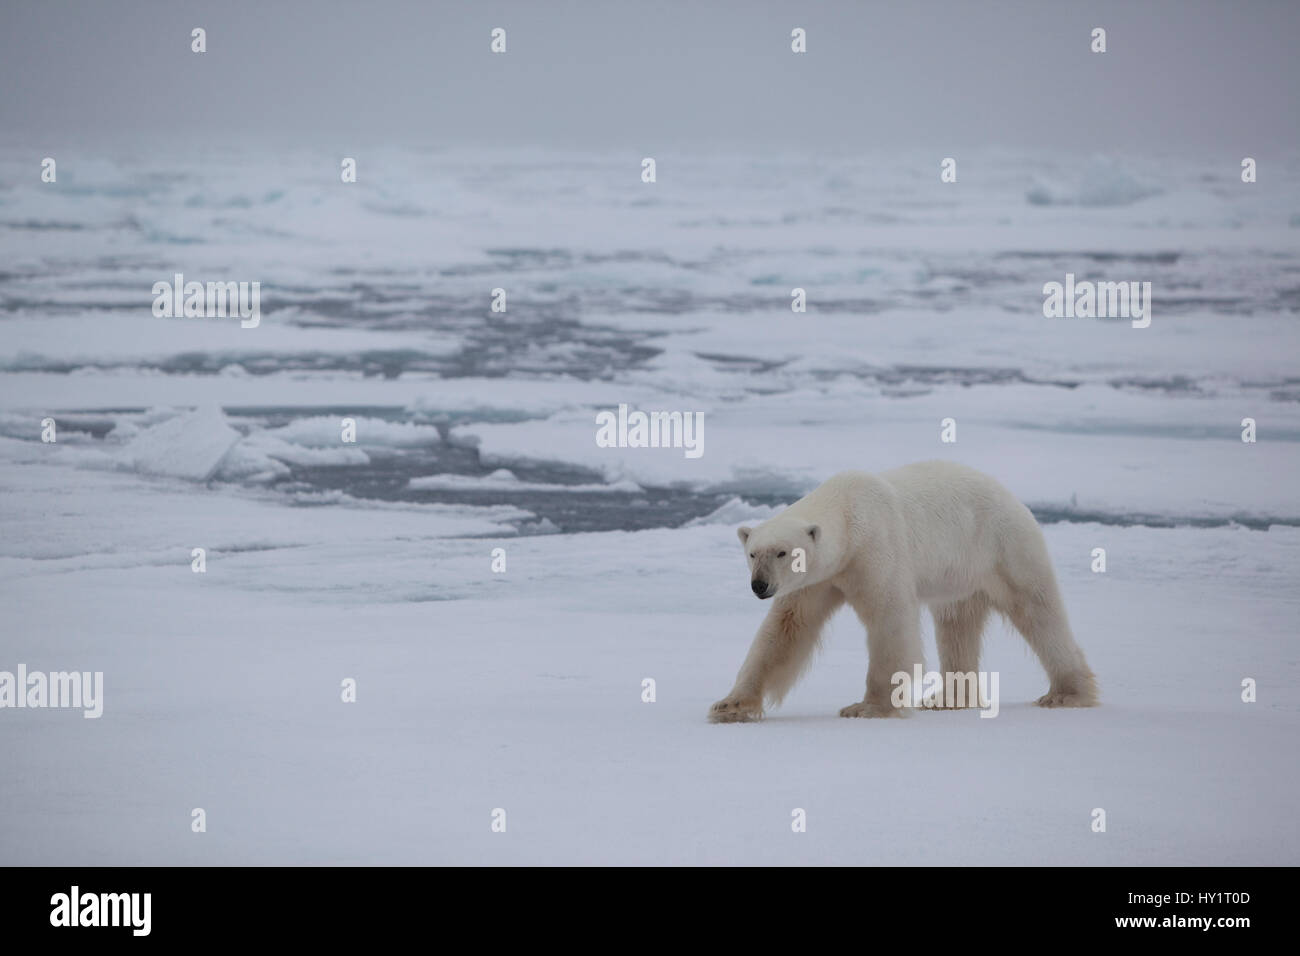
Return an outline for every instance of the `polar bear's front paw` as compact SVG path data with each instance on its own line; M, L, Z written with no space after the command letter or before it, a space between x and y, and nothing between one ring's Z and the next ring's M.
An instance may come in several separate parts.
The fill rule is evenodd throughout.
M839 712L839 716L849 718L876 718L903 717L902 709L893 707L890 703L880 704L862 701L842 708Z
M712 704L708 715L710 722L746 722L759 720L762 716L762 704L760 699L745 697L729 697Z
M1055 707L1087 707L1096 706L1098 702L1096 694L1088 692L1050 691L1035 701L1037 706L1050 708Z

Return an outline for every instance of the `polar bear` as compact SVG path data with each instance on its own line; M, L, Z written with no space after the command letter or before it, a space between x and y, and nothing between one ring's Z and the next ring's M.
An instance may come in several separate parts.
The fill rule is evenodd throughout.
M852 471L838 474L759 527L737 530L747 554L752 590L759 599L775 601L756 636L730 693L711 707L708 718L717 723L760 719L765 704L778 704L807 666L823 625L842 604L850 605L866 628L869 660L864 699L839 710L843 717L901 717L902 711L891 704L892 676L923 663L919 607L928 604L934 619L942 674L978 671L983 627L991 609L1007 617L1028 642L1051 679L1048 693L1036 701L1042 707L1085 707L1099 702L1095 678L1073 637L1041 530L1029 510L995 479L954 462L928 461L877 474Z

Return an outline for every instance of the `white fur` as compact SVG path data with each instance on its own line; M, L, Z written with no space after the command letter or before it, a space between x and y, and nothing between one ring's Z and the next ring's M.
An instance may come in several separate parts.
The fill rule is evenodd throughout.
M764 706L778 704L806 667L825 621L846 602L866 627L869 662L864 700L841 709L841 716L899 716L890 700L892 675L923 663L919 608L928 605L934 617L942 674L978 670L983 627L991 609L1005 615L1030 644L1050 678L1049 692L1036 702L1043 706L1092 706L1098 701L1095 679L1073 637L1040 528L1028 509L997 481L964 465L932 460L881 473L843 472L758 527L738 529L749 561L751 577L774 602L751 647L730 694L712 706L708 717L717 723L761 718ZM795 548L804 549L806 571L794 571Z

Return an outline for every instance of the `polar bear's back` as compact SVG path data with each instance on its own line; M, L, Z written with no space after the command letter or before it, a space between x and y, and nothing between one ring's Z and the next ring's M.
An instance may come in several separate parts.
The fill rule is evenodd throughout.
M934 499L935 503L944 499L963 503L969 506L988 505L1005 505L1011 502L1023 507L1017 498L1003 485L993 477L963 464L946 460L930 460L903 466L883 473L879 476L906 497Z
M995 478L952 461L934 460L916 463L874 475L863 472L846 472L835 476L823 486L838 497L850 499L865 528L873 525L896 550L909 552L920 593L926 599L937 599L991 585L997 580L1022 580L1034 587L1052 587L1039 570L1049 566L1042 532L1029 509Z
M1001 509L1020 514L1029 515L1028 509L1004 486L991 476L959 463L945 460L930 460L911 464L877 474L863 471L847 471L836 473L812 494L858 499L877 496L884 492L898 495L904 505L912 505L941 511L952 508Z
M1041 541L1041 532L1031 512L1011 491L993 477L969 467L952 461L932 460L908 465L882 473L879 477L895 491L908 520L914 527L934 526L953 541L991 534L1005 547L1007 536L1018 539L1025 535Z

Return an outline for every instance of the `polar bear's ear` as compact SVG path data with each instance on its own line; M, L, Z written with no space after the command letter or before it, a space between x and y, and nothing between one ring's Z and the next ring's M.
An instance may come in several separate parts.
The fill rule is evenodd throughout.
M748 538L753 529L750 527L747 526L738 528L737 532L739 539L743 544L747 543Z
M811 539L815 542L820 534L820 529L818 525L815 524L808 527L807 531Z

